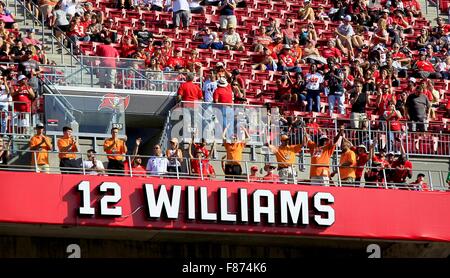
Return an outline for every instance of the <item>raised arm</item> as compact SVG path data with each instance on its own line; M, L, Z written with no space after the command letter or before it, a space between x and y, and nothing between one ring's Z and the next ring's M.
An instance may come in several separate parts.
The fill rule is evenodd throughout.
M336 143L337 145L338 140L343 136L344 130L344 126L341 126L339 130L339 132L335 137L333 141L334 146Z

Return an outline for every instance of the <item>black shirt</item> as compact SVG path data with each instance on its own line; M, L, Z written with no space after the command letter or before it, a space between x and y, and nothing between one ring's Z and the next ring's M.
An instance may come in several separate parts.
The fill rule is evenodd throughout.
M148 44L150 38L153 38L153 33L147 30L137 30L133 32L137 37L138 42L141 43Z
M364 92L360 93L357 97L357 93L355 92L353 92L350 97L351 99L356 97L356 100L354 104L352 105L351 110L352 113L363 113L367 112L365 110L367 103L367 93Z
M342 95L344 91L343 84L344 75L341 69L334 69L333 76L331 72L332 71L327 72L324 77L324 79L328 81L329 93L331 95ZM334 76L338 76L342 79L340 80Z

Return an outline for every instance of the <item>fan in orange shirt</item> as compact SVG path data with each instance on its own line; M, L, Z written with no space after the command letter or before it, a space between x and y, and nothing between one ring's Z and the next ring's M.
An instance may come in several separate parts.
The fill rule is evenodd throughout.
M326 135L320 136L318 144L317 144L311 140L308 134L304 130L305 137L304 142L307 142L307 145L310 150L311 160L310 178L312 183L317 183L322 185L329 186L330 176L329 166L330 164L330 159L335 149L336 144L342 136L344 129L342 125L339 132L335 137L331 143L329 139Z
M246 141L250 138L250 136L246 128L241 128L244 132L245 135L244 140L240 141L235 133L234 136L233 134L231 143L228 143L226 136L229 125L224 129L222 136L223 140L223 144L225 148L227 154L226 159L224 170L226 176L225 180L233 181L238 178L242 175L242 169L241 164L243 151L246 145Z
M295 163L296 153L300 152L302 148L302 144L293 145L289 145L289 135L282 135L280 139L281 139L281 144L278 148L268 143L267 143L270 150L276 157L278 164L278 171L281 182L286 183L292 181L294 184L295 182L296 173L292 167Z
M50 138L44 135L44 124L40 123L36 125L36 134L31 138L29 142L30 150L34 151L32 154L32 166L36 167L36 171L39 172L49 173L50 169L48 155L48 151L52 151L52 146Z
M355 181L356 175L356 169L357 163L356 156L355 152L351 149L351 143L344 139L344 141L342 144L342 153L340 158L339 169L340 179L342 183L349 184L353 185ZM337 172L338 171L331 173L331 177L333 177Z

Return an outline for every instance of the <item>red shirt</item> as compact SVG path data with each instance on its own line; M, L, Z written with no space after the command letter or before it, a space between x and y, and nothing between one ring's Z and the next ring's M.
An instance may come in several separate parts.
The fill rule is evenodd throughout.
M202 174L204 176L208 176L210 173L210 169L209 160L203 159L201 159L201 162L202 168L200 172L200 160L198 159L191 159L191 166L193 173L197 174L198 175Z
M341 51L338 49L334 47L327 47L323 49L322 50L322 56L326 59L330 57L341 57L342 55Z
M170 57L165 65L172 68L175 68L177 65L184 68L185 66L186 68L186 62L184 58L180 57Z
M401 52L396 52L398 53L394 53L393 52L392 57L395 61L397 58L400 59L406 58L406 55L405 54Z
M12 100L16 102L22 102L20 103L15 103L14 106L14 110L17 112L31 112L31 108L32 100L28 92L28 89L32 87L25 85L20 86L22 87L17 87L18 92L20 93L12 97Z
M427 61L418 61L416 64L418 69L421 71L431 72L435 72L435 70L431 62Z
M279 176L273 173L269 173L265 175L262 179L263 182L267 182L278 183L279 181Z
M121 56L126 58L129 57L136 52L136 45L128 44L122 44L121 49L122 56L121 54Z
M367 153L357 154L357 162L356 164L357 168L355 172L356 178L361 178L363 174L364 170L364 168L369 159L369 157Z
M277 85L278 92L280 96L286 95L290 93L290 87L289 83L285 84L282 83Z
M284 66L291 67L295 66L294 62L295 60L291 55L287 54L288 55L280 55L280 56L281 61L286 65Z
M219 103L233 103L233 94L230 85L226 86L228 87L217 87L217 88L214 92L213 96L214 102Z
M146 177L146 170L142 165L132 166L132 172L133 176ZM130 168L128 160L124 163L124 170L126 175L129 175L130 173Z
M317 122L312 122L314 123L309 123L306 125L308 129L309 132L312 132L313 135L318 135L319 131L319 124L318 126Z
M105 58L101 60L101 66L110 67L116 68L116 58L119 58L120 56L118 52L115 48L110 45L98 45L96 48L96 56L102 57L106 57Z
M401 166L400 162L398 161L394 161L392 164L391 168L394 168L393 182L396 183L401 183L405 182L405 181L408 176L408 174L412 174L412 167L413 167L411 162L407 160L404 164L403 167L404 169L395 169L396 167ZM409 168L410 169L405 169L407 168Z
M181 96L183 101L198 101L202 99L203 95L201 90L199 86L191 81L187 81L180 86L178 90L178 95Z

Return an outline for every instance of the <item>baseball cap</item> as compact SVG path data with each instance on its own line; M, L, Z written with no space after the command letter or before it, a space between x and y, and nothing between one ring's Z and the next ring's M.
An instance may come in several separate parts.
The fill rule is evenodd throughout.
M169 141L172 142L176 144L178 144L178 139L174 137L175 138L173 138Z
M416 79L414 77L410 77L408 81L411 82L416 83Z
M139 23L143 25L145 25L146 22L144 20L140 20Z
M346 15L344 18L345 21L351 21L351 16L350 15Z
M420 173L416 176L419 177L425 177L425 174L421 173Z
M98 153L93 149L89 149L88 151L87 149L87 153L91 152L94 153Z
M258 171L258 167L257 166L253 166L249 169L252 171Z
M44 125L42 123L38 123L37 125L36 123L36 127L37 129L44 128Z
M216 67L223 67L224 65L222 62L218 62L216 65Z
M366 150L367 150L367 147L365 145L361 144L357 146L359 147L357 148L362 148Z
M324 134L320 136L319 139L319 140L326 139L330 139L327 137L328 136Z
M21 81L27 78L25 75L19 75L17 79L17 81Z
M291 49L290 45L289 44L285 44L284 46L283 44L283 49Z
M31 29L27 29L26 32L31 33L35 33L35 29L33 28L29 28Z

